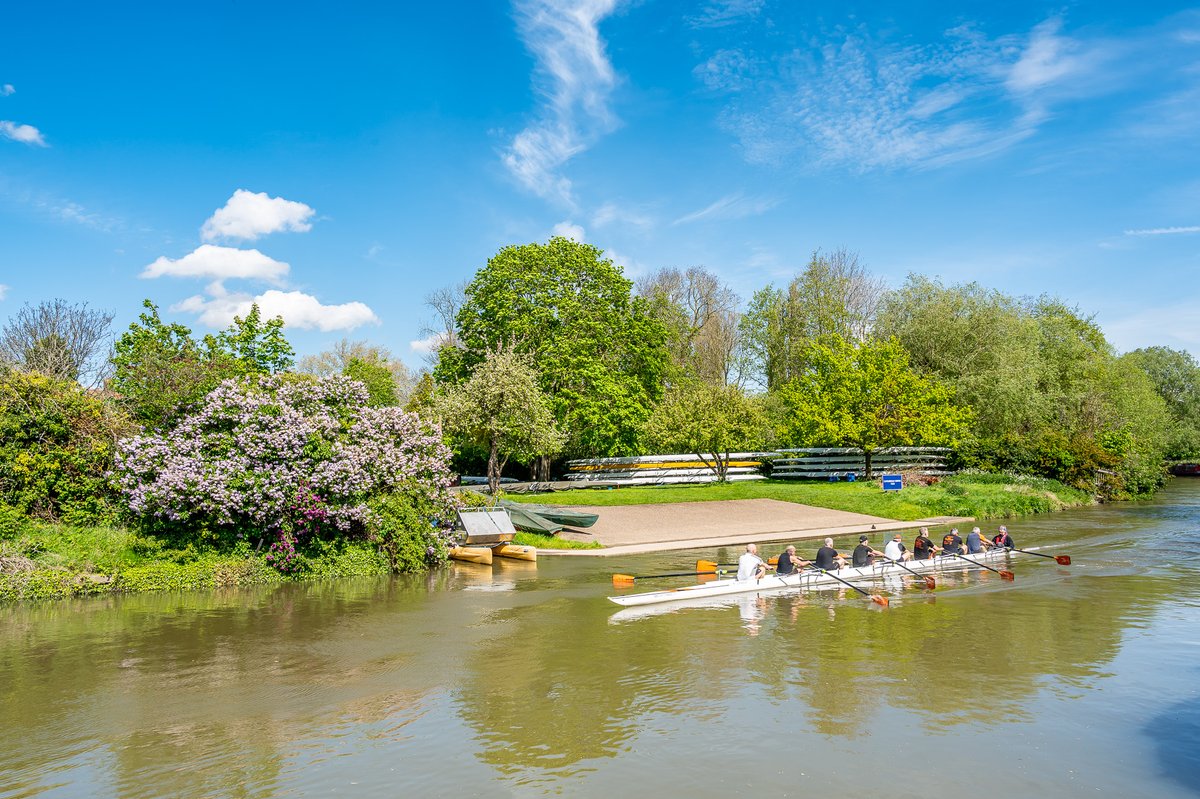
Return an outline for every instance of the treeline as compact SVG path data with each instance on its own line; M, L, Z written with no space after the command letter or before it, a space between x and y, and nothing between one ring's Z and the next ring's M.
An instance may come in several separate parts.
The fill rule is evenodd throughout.
M151 302L130 328L114 337L110 314L57 300L17 310L0 331L0 538L21 520L133 524L167 541L267 547L280 568L296 568L307 541L352 536L376 541L397 568L413 568L439 553L454 501L445 490L452 472L485 467L494 485L509 464L527 465L534 479L553 479L564 459L674 451L703 454L722 475L730 452L777 447L844 446L948 445L962 467L1048 476L1110 499L1145 494L1163 483L1165 461L1200 456L1200 368L1188 353L1157 347L1118 355L1091 318L1055 297L1014 298L976 284L948 285L916 274L892 290L848 252L817 253L785 286L762 288L745 301L705 268L662 269L634 283L594 246L553 237L549 242L504 247L466 283L430 295L439 345L426 371L416 376L381 346L348 341L297 363L280 319L263 320L256 307L220 333L196 337L186 326L164 322ZM443 528L402 541L401 531L440 518Z

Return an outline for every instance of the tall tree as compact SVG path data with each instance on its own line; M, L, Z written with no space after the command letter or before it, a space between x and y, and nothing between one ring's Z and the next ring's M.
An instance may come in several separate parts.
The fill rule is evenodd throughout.
M572 454L602 456L638 452L640 430L660 392L667 361L666 333L661 323L650 316L645 300L631 296L632 284L600 249L557 236L546 243L504 247L476 275L465 291L466 301L456 317L459 345L440 349L435 378L444 384L465 380L489 353L508 350L524 355L536 369L541 389L549 397L556 421L566 437L566 450Z
M368 364L377 364L382 366L390 373L394 386L393 391L399 404L403 404L415 386L416 378L403 361L394 357L388 348L362 340L354 341L344 337L331 348L316 355L305 356L298 364L298 371L309 373L321 377L337 374L348 374L347 369L352 361L358 360Z
M284 320L277 316L264 322L257 304L253 304L245 317L235 317L229 328L215 335L206 335L203 340L210 353L217 353L232 358L241 375L272 374L288 370L294 363L295 352L283 334Z
M789 446L849 446L863 449L867 478L872 477L872 455L879 448L892 446L948 444L965 432L970 413L952 402L952 390L916 373L909 365L907 353L896 339L872 340L855 345L837 336L827 336L811 344L807 359L810 365L808 372L791 380L779 393L786 411L784 437Z
M70 304L62 299L55 299L33 306L26 304L13 315L0 331L0 364L7 363L26 372L37 372L59 380L76 381L86 386L100 385L106 375L113 314L91 308L86 303Z
M691 267L685 270L664 268L642 278L637 282L637 293L648 301L651 312L665 327L669 337L668 346L676 373L721 385L741 382L742 376L738 360L738 327L740 298L712 272L700 267Z
M538 386L537 374L519 356L508 350L488 354L464 383L447 386L435 400L435 409L447 433L488 453L488 483L493 494L498 494L502 470L509 460L526 463L538 456L555 454L561 447L564 439L555 424L549 402Z
M660 451L693 453L714 472L719 482L727 481L731 453L764 447L770 436L770 426L766 415L760 405L735 386L707 383L697 380L691 380L670 388L647 421L645 435L647 442Z

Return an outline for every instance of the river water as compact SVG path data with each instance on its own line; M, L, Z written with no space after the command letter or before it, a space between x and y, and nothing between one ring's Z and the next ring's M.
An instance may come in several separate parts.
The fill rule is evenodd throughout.
M634 616L607 601L611 572L642 573L682 568L714 550L613 559L544 557L539 564L457 565L425 577L324 583L210 593L131 596L0 608L0 797L509 796L760 796L1183 797L1200 791L1200 480L1178 480L1156 500L1015 520L1008 525L1018 543L1072 554L1070 568L1034 556L1014 559L1015 583L979 572L940 574L936 591L889 585L890 609L835 592L748 597L721 605Z

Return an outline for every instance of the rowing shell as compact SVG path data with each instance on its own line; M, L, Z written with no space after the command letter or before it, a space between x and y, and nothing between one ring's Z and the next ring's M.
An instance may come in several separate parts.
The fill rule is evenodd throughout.
M840 582L829 575L814 569L809 569L793 575L780 575L769 573L761 579L740 581L735 579L723 579L674 589L607 597L614 603L628 607L669 602L675 602L745 593L792 588L804 590L845 587ZM992 550L984 553L959 557L939 556L930 559L907 561L903 564L914 572L923 573L970 568L971 563L992 565L1004 561L1013 554L1006 550ZM910 575L904 570L884 560L870 566L844 569L830 572L843 580L857 584Z

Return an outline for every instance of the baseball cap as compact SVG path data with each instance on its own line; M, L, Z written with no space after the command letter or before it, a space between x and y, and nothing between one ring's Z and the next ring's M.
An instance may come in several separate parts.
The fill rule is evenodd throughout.
M865 542L869 540L869 536L865 535L860 535L859 541L861 542Z

